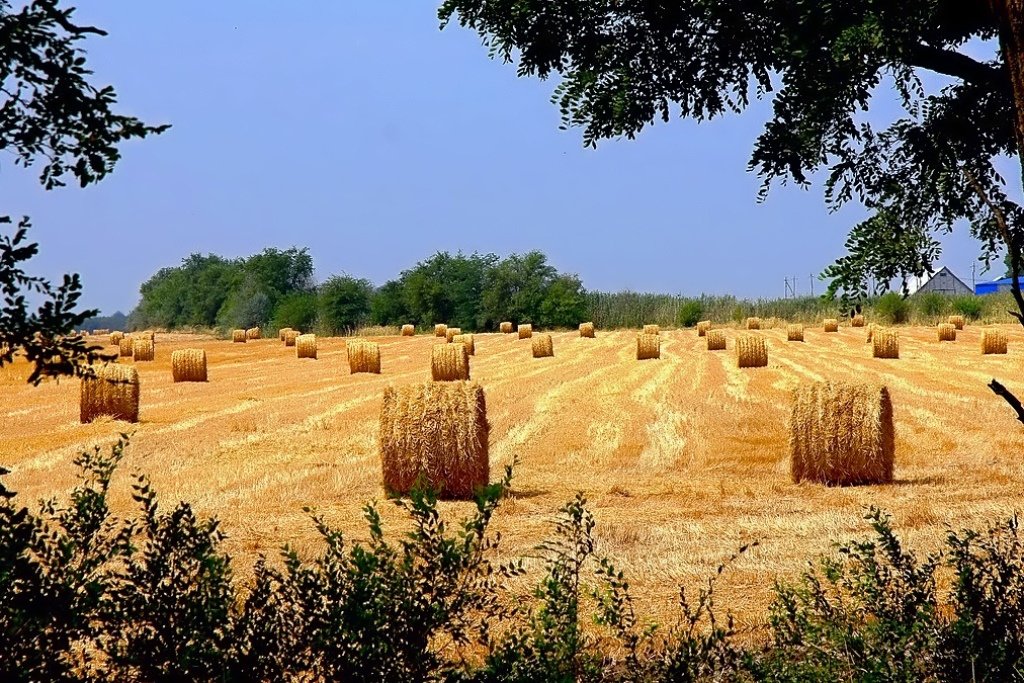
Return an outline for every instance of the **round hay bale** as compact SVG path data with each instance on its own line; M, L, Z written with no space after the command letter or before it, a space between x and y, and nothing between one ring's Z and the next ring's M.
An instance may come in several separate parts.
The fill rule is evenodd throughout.
M441 498L456 499L471 499L477 491L489 483L488 426L484 389L476 383L427 383L385 388L380 417L379 437L383 483L386 490L392 493L407 494L416 486L428 487Z
M470 373L469 357L464 344L436 344L432 347L431 366L432 379L437 382L442 381L450 381L469 380Z
M258 340L262 339L262 335L261 328L257 326L257 327L250 328L245 331L246 338L249 340Z
M461 328L455 327L448 327L445 334L447 343L452 343L453 338L462 334Z
M401 329L401 336L415 336L415 326L411 324L404 324Z
M233 343L246 343L247 339L246 330L242 329L233 329L232 332L232 339Z
M711 321L699 321L696 326L698 337L704 337L711 328Z
M851 327L865 327L865 317L861 314L857 314L851 317Z
M839 324L837 319L825 319L823 322L823 326L824 332L829 333L834 333L838 332Z
M579 334L581 338L595 338L596 334L595 330L595 326L593 322L587 322L579 324Z
M469 356L475 356L475 342L472 334L462 334L454 336L451 343L456 344L460 343L464 345Z
M1006 331L999 329L987 329L982 331L981 340L981 350L983 355L996 354L1007 354L1008 348Z
M637 334L637 341L636 354L637 360L656 359L660 359L660 335L650 334Z
M171 357L172 376L173 382L207 382L207 361L206 352L201 349L180 349L172 352Z
M656 335L660 334L660 327L655 324L644 324L642 334L651 334Z
M284 336L284 347L292 347L296 346L296 342L301 333L297 330L288 329Z
M126 358L131 358L133 355L133 339L131 335L124 335L119 343L119 357Z
M363 373L380 374L381 370L381 362L380 349L377 343L365 340L349 340L346 345L349 365L351 374Z
M711 329L706 332L707 351L726 350L726 338L724 330L716 329Z
M953 324L945 323L940 323L937 327L937 333L938 341L956 341L956 328Z
M499 329L502 334L510 334L514 331L514 327L512 322L506 321L499 324Z
M297 358L302 359L302 358L317 359L317 339L315 334L305 334L296 336L295 343Z
M947 322L950 324L954 325L956 330L963 330L965 323L965 319L963 315L949 315Z
M534 358L553 357L553 341L550 334L539 334L532 337L532 354Z
M762 337L758 335L742 335L737 339L736 348L737 362L739 368L745 368L766 367L768 364L768 356L766 340Z
M895 433L891 400L886 387L842 382L803 383L795 392L790 425L790 441L791 477L794 482L809 481L838 486L889 483L893 480Z
M121 341L125 337L124 333L119 331L115 331L110 334L109 341L110 346L119 346Z
M98 336L109 334L111 330L104 328L97 328L92 330L92 334Z
M284 341L287 333L291 331L294 328L287 327L279 329L279 341Z
M804 342L804 326L801 324L789 324L787 327L787 341L794 342Z
M101 416L109 416L115 419L138 423L140 384L137 370L134 366L119 364L91 365L92 374L82 378L80 394L80 421L84 424L89 423Z
M899 334L897 330L877 327L874 327L872 336L873 352L873 357L884 359L899 359Z
M443 324L436 324L434 328L434 337L447 337L447 325Z
M132 354L135 361L153 361L155 358L155 344L152 338L144 335L139 337L133 337L132 348Z
M532 324L519 324L517 330L519 339L527 339L532 337L533 332L532 328Z
M761 327L761 321L759 317L748 317L746 320L746 329L751 330L759 330Z

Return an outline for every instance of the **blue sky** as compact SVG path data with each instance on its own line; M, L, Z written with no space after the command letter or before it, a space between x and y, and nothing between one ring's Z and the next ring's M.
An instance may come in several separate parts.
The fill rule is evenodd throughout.
M162 136L124 146L124 157L114 174L94 188L42 191L33 172L0 163L3 213L31 215L42 251L33 268L43 275L80 272L86 287L85 303L109 313L136 305L139 284L161 267L175 265L192 251L240 257L268 247L309 246L319 278L344 271L379 284L438 250L505 253L541 249L559 269L579 273L588 289L782 296L784 276L800 276L800 293L808 292L808 278L840 255L848 227L864 215L857 206L829 216L820 189L776 188L765 203L756 203L757 179L745 170L752 143L770 110L764 102L744 114L701 125L679 120L649 129L636 140L604 142L597 150L583 149L579 130L560 131L558 111L548 100L554 83L516 78L513 66L490 61L475 34L455 26L439 32L435 2L205 2L145 3L134 0L86 3L77 17L111 32L86 44L97 81L117 87L123 111L174 127ZM969 283L979 245L962 229L946 240L943 262Z

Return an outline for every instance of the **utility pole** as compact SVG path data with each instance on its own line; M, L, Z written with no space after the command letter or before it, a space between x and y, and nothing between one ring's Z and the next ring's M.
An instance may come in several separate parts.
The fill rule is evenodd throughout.
M813 298L814 294L814 276L812 273L809 277L810 287L810 294Z

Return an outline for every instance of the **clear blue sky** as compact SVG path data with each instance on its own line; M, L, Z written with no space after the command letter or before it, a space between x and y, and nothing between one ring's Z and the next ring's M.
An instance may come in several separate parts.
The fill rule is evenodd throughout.
M268 247L309 246L319 279L342 271L380 283L438 250L506 253L541 249L559 269L579 273L588 289L781 296L784 276L800 275L800 292L807 292L808 278L840 255L848 227L863 215L857 206L829 216L820 189L777 188L763 204L756 203L757 179L745 170L752 143L769 111L764 102L746 114L699 125L681 120L647 130L638 140L605 142L597 151L582 148L579 131L560 131L558 110L548 102L553 83L517 79L513 67L489 60L476 35L455 26L439 32L435 2L150 2L108 0L85 3L77 18L108 29L109 37L88 39L89 56L98 81L116 86L123 110L150 122L174 125L165 135L127 145L115 173L96 187L45 192L35 182L36 174L3 162L0 198L5 213L31 215L42 251L34 266L42 275L81 272L86 288L85 303L109 313L134 307L142 280L195 251L240 257ZM946 240L943 262L969 283L979 247L962 229Z

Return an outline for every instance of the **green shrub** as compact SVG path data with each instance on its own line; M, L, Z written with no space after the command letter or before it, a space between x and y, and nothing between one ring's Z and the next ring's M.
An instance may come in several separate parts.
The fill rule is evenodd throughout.
M898 293L894 292L889 292L880 297L875 304L875 315L882 321L891 324L898 324L907 322L909 318L909 305L905 299Z
M307 332L311 331L317 319L317 295L312 292L301 292L288 295L282 298L275 308L271 323L271 329L281 329L287 327Z
M924 292L916 295L912 298L918 311L925 317L931 321L945 314L948 309L949 302L949 298L942 294L934 292Z
M703 308L700 301L691 299L683 302L679 309L677 316L677 324L682 327L692 327L702 320L703 312Z
M975 321L981 318L983 311L983 303L979 297L972 295L966 295L957 297L952 300L952 309L957 313L964 316L968 320Z

